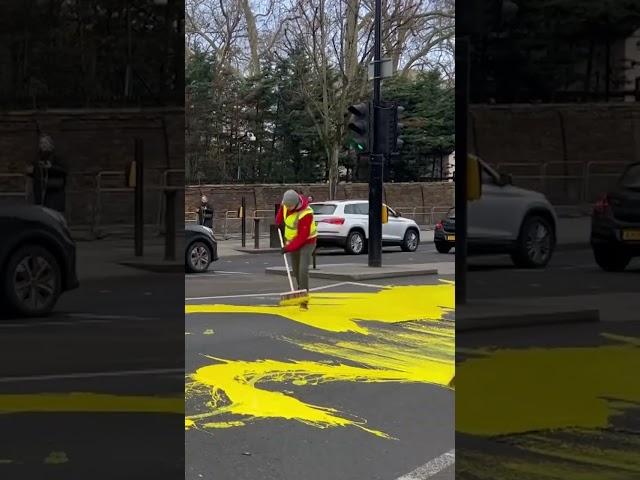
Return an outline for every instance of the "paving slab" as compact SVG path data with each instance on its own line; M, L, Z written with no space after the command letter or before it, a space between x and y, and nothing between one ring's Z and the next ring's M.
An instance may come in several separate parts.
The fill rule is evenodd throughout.
M395 265L383 266L379 268L374 268L361 264L323 264L316 269L310 268L310 277L315 278L348 281L346 280L357 281L413 276L432 275L438 275L438 269L431 264ZM265 269L265 273L286 276L286 267L270 267Z
M532 326L558 324L590 322L600 322L600 313L599 309L587 308L577 309L569 306L547 305L543 303L527 300L519 302L507 301L497 301L471 300L463 305L456 305L456 332L508 328L527 327Z

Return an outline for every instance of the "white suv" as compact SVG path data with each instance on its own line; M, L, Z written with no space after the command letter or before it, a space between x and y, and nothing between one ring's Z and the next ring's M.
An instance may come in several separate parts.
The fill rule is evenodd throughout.
M365 252L368 235L368 217L369 206L368 201L351 200L347 201L332 201L309 204L314 212L314 218L318 228L318 246L335 246L343 248L349 253L357 255ZM388 222L382 225L383 245L391 245L400 246L403 251L412 252L417 249L420 241L420 229L415 221L404 218L388 206Z
M510 254L515 265L524 268L541 268L547 265L551 258L555 248L557 219L554 208L545 196L541 193L513 186L510 176L499 173L479 159L482 187L481 198L468 203L468 216L467 237L469 255L484 254ZM445 253L455 246L455 211L453 210L448 217L437 225L434 234L434 241L438 252Z

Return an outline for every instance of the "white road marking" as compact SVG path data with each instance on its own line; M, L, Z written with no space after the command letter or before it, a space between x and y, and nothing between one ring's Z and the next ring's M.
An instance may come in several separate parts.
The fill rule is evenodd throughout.
M189 279L193 279L191 280L207 277L214 277L222 275L252 275L254 274L245 272L225 271L221 271L215 270L214 273L210 273L193 275L189 275L184 278Z
M266 293L242 294L218 296L196 297L191 297L185 298L185 301L213 300L220 299L247 298L255 298L278 297L284 293L290 293L288 292L264 292ZM346 285L353 285L376 289L383 289L388 287L381 285L377 285L354 282L341 282L333 284L311 288L310 291L319 291Z
M47 321L33 322L11 323L0 323L0 328L26 328L35 327L58 326L74 326L87 324L91 324L108 323L108 320L90 319L81 322L73 321Z
M437 474L455 463L455 448L433 459L411 472L396 479L397 480L425 480L436 475Z
M40 381L59 380L72 379L95 378L130 376L157 375L176 374L184 375L184 370L175 368L167 368L163 369L126 370L119 371L103 372L74 373L66 374L39 375L16 377L0 377L0 383L24 382L29 381Z

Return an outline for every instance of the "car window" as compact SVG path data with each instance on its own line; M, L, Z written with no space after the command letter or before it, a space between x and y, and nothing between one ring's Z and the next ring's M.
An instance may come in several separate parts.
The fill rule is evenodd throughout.
M369 212L368 203L360 203L354 205L356 208L356 213L362 215L368 215Z
M356 214L356 204L346 204L344 208L344 213L347 214Z
M640 189L640 165L635 165L637 166L630 167L625 173L621 181L622 186L625 188L636 189Z
M315 215L330 215L334 213L336 209L337 206L333 204L311 204L310 206L314 212Z
M490 184L495 185L496 183L494 176L486 169L485 168L481 168L481 178L482 184L488 185Z

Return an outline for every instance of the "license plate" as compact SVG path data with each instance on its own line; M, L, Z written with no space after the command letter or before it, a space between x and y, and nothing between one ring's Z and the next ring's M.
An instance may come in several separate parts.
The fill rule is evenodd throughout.
M446 238L447 241L455 241L455 235L447 235Z
M636 229L634 230L623 230L622 235L622 239L626 241L640 241L640 229Z

